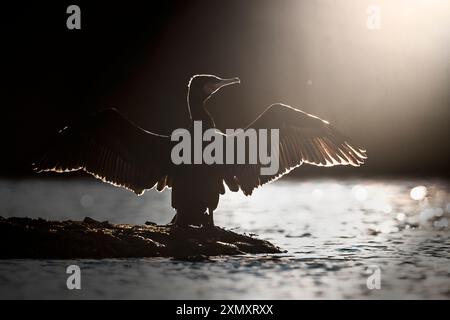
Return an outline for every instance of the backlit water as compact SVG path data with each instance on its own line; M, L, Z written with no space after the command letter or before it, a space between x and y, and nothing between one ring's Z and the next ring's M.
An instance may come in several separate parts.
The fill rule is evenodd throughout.
M258 189L251 198L230 191L223 197L215 214L216 224L241 233L253 233L276 244L288 252L275 255L252 255L213 258L206 262L185 262L162 258L90 260L0 260L0 298L73 299L77 298L164 299L248 299L359 298L368 299L391 298L433 298L450 299L450 187L447 182L436 180L297 180L284 179ZM139 198L129 192L88 179L66 182L51 180L0 180L0 215L5 217L18 216L81 220L86 216L102 221L143 224L146 220L166 224L173 214L170 204L170 191L162 192L150 191ZM77 263L81 269L81 290L68 290L66 286L66 266ZM369 275L380 274L380 289L369 289L366 284Z

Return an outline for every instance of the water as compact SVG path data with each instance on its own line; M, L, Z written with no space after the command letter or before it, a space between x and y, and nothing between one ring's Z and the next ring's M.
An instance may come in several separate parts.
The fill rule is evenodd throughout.
M317 298L330 299L351 298L376 299L383 298L450 299L450 235L448 226L450 218L450 185L444 181L418 180L313 180L301 181L285 179L258 189L251 198L229 192L223 196L215 215L216 224L243 233L253 233L285 249L286 253L274 255L250 255L212 258L210 262L183 262L162 258L89 260L0 260L0 298L74 299L78 298L161 299L290 299ZM143 223L147 221L166 223L171 220L170 191L159 193L151 190L139 198L126 191L88 179L70 182L37 180L23 181L0 181L0 215L80 220L86 216L115 223ZM75 263L81 267L82 290L67 290L65 267ZM373 270L380 270L380 289L369 290L366 283Z

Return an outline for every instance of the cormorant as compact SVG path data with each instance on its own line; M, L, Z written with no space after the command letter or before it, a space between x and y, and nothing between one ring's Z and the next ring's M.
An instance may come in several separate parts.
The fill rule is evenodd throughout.
M166 187L172 188L172 205L177 212L172 222L179 226L194 225L213 226L213 212L217 207L220 195L225 193L224 182L232 192L242 190L245 195L251 195L254 189L278 178L304 163L320 166L347 165L360 166L366 158L365 150L350 143L348 139L333 128L328 122L300 110L278 103L270 106L251 123L245 129L279 129L279 169L274 175L260 175L260 164L187 164L175 165L171 160L171 149L174 143L169 136L156 134L143 129L127 119L114 108L104 110L84 119L82 123L63 128L40 159L33 164L37 172L47 171L64 172L82 170L108 183L129 189L139 195L155 186L159 192ZM225 86L240 83L239 78L223 79L213 75L195 75L190 80L188 85L187 104L191 122L202 121L203 130L215 127L213 118L206 108L206 103L211 96Z

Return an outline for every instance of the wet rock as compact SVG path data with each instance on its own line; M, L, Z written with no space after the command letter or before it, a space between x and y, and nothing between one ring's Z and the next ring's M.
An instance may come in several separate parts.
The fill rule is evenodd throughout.
M100 223L100 222L89 217L85 217L83 221L83 223L89 224L93 224L95 225ZM39 218L37 219L44 220L40 218Z
M281 253L280 249L269 242L245 235L238 234L218 227L205 229L201 228L183 228L167 225L160 226L155 224L135 225L122 224L114 225L106 221L100 222L88 217L81 221L49 221L41 219L19 218L0 218L0 258L60 258L64 259L77 258L114 258L137 257L154 257L159 256L195 259L191 257L226 255L233 255L249 253Z
M291 238L300 238L311 237L312 235L312 234L308 232L304 232L306 233L303 233L299 235L296 235L288 234L284 237Z

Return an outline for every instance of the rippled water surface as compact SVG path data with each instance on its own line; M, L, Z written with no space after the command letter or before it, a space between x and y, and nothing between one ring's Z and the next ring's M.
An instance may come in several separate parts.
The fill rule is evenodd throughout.
M365 299L392 298L450 298L450 241L448 224L450 219L450 188L447 182L434 180L313 180L301 181L284 179L258 189L251 198L229 192L223 196L215 215L216 224L240 233L253 233L285 249L287 253L274 255L252 255L214 258L206 262L185 262L162 258L95 260L0 260L0 298L71 298L244 299L361 298ZM143 223L147 221L167 224L173 214L170 208L170 191L159 193L151 191L139 198L128 192L90 180L66 182L52 181L4 181L0 182L0 216L21 216L81 220L86 216L115 223ZM66 287L66 267L71 264L80 265L82 277L82 289L69 291ZM367 286L367 278L379 269L381 288L370 290Z

